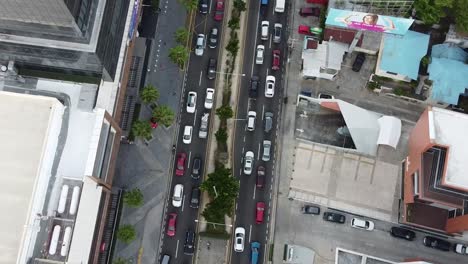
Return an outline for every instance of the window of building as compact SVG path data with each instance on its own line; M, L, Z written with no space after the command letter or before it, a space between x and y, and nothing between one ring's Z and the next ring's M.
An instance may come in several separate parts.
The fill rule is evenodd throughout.
M417 196L419 195L419 178L418 171L417 171L412 175L413 177L413 183L414 191L414 195Z

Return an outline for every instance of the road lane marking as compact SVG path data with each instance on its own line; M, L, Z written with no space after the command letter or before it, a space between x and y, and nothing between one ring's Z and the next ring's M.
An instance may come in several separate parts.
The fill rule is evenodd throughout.
M212 6L212 4L211 0L210 0L208 4L209 4L209 11L207 15L207 17L210 13L211 15Z
M252 225L250 225L249 236L249 244L251 241L251 237L252 229Z
M253 200L255 200L256 192L256 187L254 184L253 198Z
M189 153L188 162L187 170L188 169L190 168L191 152L191 150Z
M269 38L269 49L271 49L272 45L272 35L270 35Z
M185 195L183 195L182 202L182 206L181 211L183 212L184 211L185 199Z
M261 143L259 143L259 145L257 155L257 160L260 160L260 153Z
M203 72L203 71L200 71L199 84L199 88L201 85L202 78Z
M193 136L193 130L195 129L196 121L197 117L196 119L197 115L197 110L196 108L194 115L193 127L192 132L192 138Z
M244 135L243 140L244 144L246 140L246 136Z
M259 26L260 25L259 22L260 22L259 17L260 19L259 13L257 13L257 20L255 32L256 32L255 37L254 49L256 49L258 36ZM251 74L250 74L252 77L254 68L255 64L254 62L255 60L255 51L254 53L254 60L252 61Z
M268 77L269 73L269 68L267 68L266 74Z
M178 239L176 245L176 249L175 258L179 257L178 256L178 249L179 245L179 241Z
M262 121L264 121L264 116L265 108L263 104L262 109Z

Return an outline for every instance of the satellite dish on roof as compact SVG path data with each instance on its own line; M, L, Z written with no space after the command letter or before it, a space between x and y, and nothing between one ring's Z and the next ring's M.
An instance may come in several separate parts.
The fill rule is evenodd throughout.
M6 72L8 68L6 67L8 66L3 65L0 67L0 71L5 72Z

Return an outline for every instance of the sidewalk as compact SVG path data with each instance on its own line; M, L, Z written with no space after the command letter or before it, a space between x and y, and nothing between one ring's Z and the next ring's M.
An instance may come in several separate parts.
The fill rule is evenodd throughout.
M144 195L144 204L139 208L132 209L124 207L119 225L130 224L136 228L137 239L128 245L117 241L114 252L114 258L121 257L128 259L133 263L155 264L158 258L161 228L161 221L163 216L167 186L169 182L169 172L173 159L172 146L177 128L175 124L169 128L159 127L153 130L153 139L146 145L140 140L136 140L134 145L121 144L116 170L114 185L126 189L140 188ZM175 46L174 33L179 27L184 27L187 13L184 7L177 1L161 0L155 37L152 42L149 52L148 67L142 74L146 74L145 83L154 85L160 92L159 103L170 106L177 115L179 109L181 89L184 79L184 73L168 59L169 48ZM140 119L149 119L151 115L151 109L142 104L140 115Z

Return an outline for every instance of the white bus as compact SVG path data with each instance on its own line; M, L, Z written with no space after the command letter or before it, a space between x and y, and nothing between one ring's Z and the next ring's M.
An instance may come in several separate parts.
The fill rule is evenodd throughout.
M275 8L274 11L278 13L283 13L285 10L285 1L287 0L276 0L275 4Z

